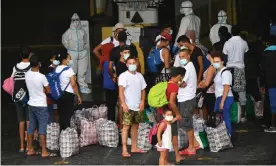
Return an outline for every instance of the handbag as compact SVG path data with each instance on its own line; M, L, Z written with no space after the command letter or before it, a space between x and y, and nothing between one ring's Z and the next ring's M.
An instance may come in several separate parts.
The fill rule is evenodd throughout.
M10 78L5 79L2 87L5 91L6 92L10 95L12 96L12 95L14 88L14 78L12 77L8 77Z

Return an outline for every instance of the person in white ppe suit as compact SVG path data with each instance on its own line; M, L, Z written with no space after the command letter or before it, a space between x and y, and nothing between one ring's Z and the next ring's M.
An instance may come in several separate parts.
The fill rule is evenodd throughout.
M178 34L177 34L174 46L177 47L177 42L176 42L179 36L185 35L189 37L192 41L192 43L199 43L200 30L201 22L200 18L193 13L193 5L191 1L183 1L181 5L180 12L181 14L185 14L185 17L182 18L179 29Z
M220 41L220 38L218 32L220 27L223 26L227 27L228 28L228 32L231 33L231 30L232 26L226 23L227 19L227 15L225 11L221 10L220 12L219 10L218 17L218 23L214 25L213 26L210 30L210 32L209 37L212 44L212 45Z
M80 19L77 13L74 13L71 19L71 21L70 28L63 34L62 38L62 42L64 46L68 51L68 52L71 56L73 61L73 63L72 67L75 73L77 73L77 78L80 88L81 93L89 94L91 91L88 87L87 83L85 82L86 74L88 67L89 59L86 47L87 35L85 31L82 27Z

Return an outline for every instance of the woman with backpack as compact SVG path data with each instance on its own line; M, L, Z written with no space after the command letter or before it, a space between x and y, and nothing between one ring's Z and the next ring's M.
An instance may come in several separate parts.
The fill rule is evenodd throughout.
M60 63L60 65L56 67L56 72L58 73L62 72L59 77L60 81L61 90L64 91L64 92L61 98L57 101L58 107L59 121L61 129L61 130L65 130L68 127L70 127L70 120L74 110L73 110L75 102L74 101L75 96L76 94L78 100L78 104L82 104L82 99L80 95L76 79L76 75L71 67L73 63L72 58L71 60L71 55L66 52L58 55L57 59ZM66 67L70 67L69 68L63 71Z
M147 83L149 87L147 88L148 90L156 84L160 82L167 81L170 79L170 53L168 48L167 47L170 43L172 40L172 36L168 33L165 32L161 34L160 44L155 47L153 47L147 59L148 72L147 70L148 76Z

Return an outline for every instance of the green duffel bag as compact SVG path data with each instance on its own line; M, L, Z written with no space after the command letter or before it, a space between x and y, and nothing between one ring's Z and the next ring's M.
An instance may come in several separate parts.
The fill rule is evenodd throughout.
M200 146L201 149L205 149L209 147L209 141L208 143L207 133L205 132L194 132L194 135L196 140Z
M239 103L240 102L233 102L232 106L231 104L230 115L230 119L232 123L239 123L241 119L241 107Z

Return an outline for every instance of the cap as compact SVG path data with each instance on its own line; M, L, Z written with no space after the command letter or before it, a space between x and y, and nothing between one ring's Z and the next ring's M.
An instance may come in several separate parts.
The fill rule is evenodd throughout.
M165 32L161 34L161 38L165 39L169 41L172 41L172 37L169 33Z
M124 24L120 23L118 23L114 26L113 31L114 31L118 29L125 29L124 26Z
M193 6L192 2L190 1L184 1L183 3L182 1L181 7L184 8L192 8Z

